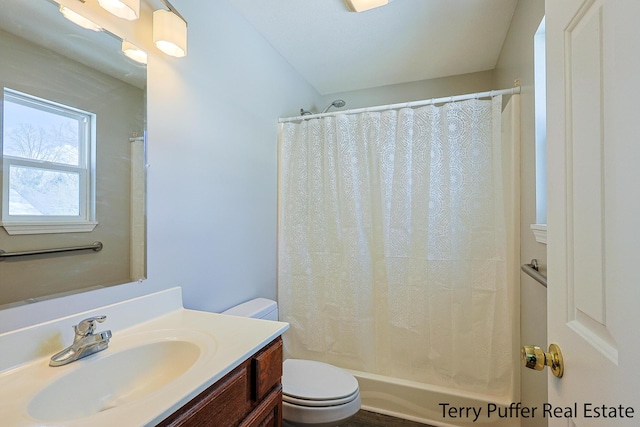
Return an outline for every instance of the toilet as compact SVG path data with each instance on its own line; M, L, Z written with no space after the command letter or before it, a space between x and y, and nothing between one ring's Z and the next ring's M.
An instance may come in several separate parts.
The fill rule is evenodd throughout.
M282 386L283 390L283 425L289 427L335 427L348 420L359 411L361 404L358 382L351 374L337 367L324 363L315 361L298 359L286 359L283 364ZM269 320L278 320L277 302L263 298L257 298L234 307L221 314L264 319Z

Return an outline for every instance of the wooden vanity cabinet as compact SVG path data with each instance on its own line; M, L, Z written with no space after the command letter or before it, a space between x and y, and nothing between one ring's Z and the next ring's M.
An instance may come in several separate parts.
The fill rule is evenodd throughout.
M282 427L282 388L281 384L282 368L282 338L278 337L245 361L239 366L159 424L162 427L176 426L195 427Z

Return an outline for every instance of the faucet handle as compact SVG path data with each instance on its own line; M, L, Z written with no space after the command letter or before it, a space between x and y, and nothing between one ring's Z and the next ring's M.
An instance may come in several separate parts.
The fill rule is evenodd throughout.
M74 330L77 336L81 336L84 337L93 334L95 330L96 326L96 322L101 323L106 320L106 315L101 315L103 316L98 316L85 319L81 321L78 325L74 326Z

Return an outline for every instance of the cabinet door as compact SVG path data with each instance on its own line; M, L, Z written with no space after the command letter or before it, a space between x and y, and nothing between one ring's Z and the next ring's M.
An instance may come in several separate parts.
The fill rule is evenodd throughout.
M277 339L254 356L252 360L253 376L254 383L253 388L252 397L255 402L258 402L265 398L274 387L281 382L283 362L282 359L282 340L279 336Z
M246 362L220 381L202 393L184 407L162 422L159 427L176 427L181 426L196 427L229 426L237 425L250 410L251 404L247 398L247 393L249 385L248 370Z
M281 386L278 386L258 405L240 425L240 427L282 427L282 391Z

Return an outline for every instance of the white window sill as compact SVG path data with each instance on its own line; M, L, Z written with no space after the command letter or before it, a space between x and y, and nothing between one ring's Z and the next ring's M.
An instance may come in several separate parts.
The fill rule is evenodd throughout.
M99 222L91 221L67 222L62 223L40 222L32 222L13 222L0 224L7 232L10 235L40 234L61 233L84 232L92 232Z
M532 231L537 242L547 245L547 225L545 224L531 224L530 227Z

